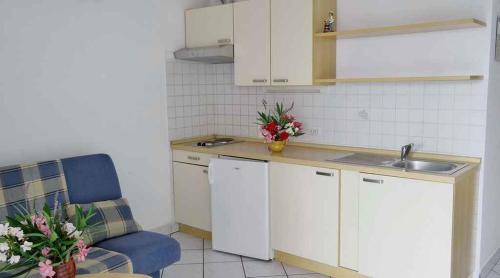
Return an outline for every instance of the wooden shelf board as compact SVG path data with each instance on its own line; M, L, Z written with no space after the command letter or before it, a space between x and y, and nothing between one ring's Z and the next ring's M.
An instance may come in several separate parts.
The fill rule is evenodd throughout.
M481 75L462 75L458 76L434 76L412 77L378 77L356 78L348 78L326 79L316 79L315 82L317 84L324 84L347 83L366 83L389 82L405 82L428 81L458 81L483 80L484 77Z
M464 19L441 21L419 23L402 25L368 28L326 33L316 33L314 37L321 38L343 38L364 37L377 36L401 34L408 33L429 32L436 31L483 27L487 25L486 23L477 19L471 18Z

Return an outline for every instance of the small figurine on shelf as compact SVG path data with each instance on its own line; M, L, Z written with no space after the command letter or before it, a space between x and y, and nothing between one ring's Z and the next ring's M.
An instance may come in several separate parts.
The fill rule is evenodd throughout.
M334 11L330 11L329 13L329 17L324 23L324 31L325 33L330 32L335 32L336 30L336 22L335 15Z

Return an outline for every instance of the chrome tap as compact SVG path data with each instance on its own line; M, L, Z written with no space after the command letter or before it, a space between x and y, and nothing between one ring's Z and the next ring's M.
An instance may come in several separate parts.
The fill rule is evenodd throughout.
M415 144L411 143L410 144L402 146L401 151L401 161L406 161L411 151Z

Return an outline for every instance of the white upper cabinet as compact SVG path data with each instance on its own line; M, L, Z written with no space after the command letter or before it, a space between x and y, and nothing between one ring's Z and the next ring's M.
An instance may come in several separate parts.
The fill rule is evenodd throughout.
M234 4L234 18L235 72L235 84L241 86L263 86L271 84L271 67L271 63L270 8L270 0L250 0L248 1L238 2Z
M271 244L273 249L332 266L338 266L339 206L339 171L335 170L279 163L270 163L271 210Z
M185 15L186 25L186 48L192 48L222 45L233 44L233 4L228 4L226 5L222 5L214 6L198 9L187 10Z
M271 0L271 69L272 85L313 85L313 1L309 0Z

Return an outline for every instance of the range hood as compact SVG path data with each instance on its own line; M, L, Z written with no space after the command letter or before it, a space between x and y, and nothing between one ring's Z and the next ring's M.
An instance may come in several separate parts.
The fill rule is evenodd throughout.
M211 64L225 64L234 63L234 45L224 45L222 46L207 47L195 48L185 48L174 52L175 59L183 60L192 61Z

